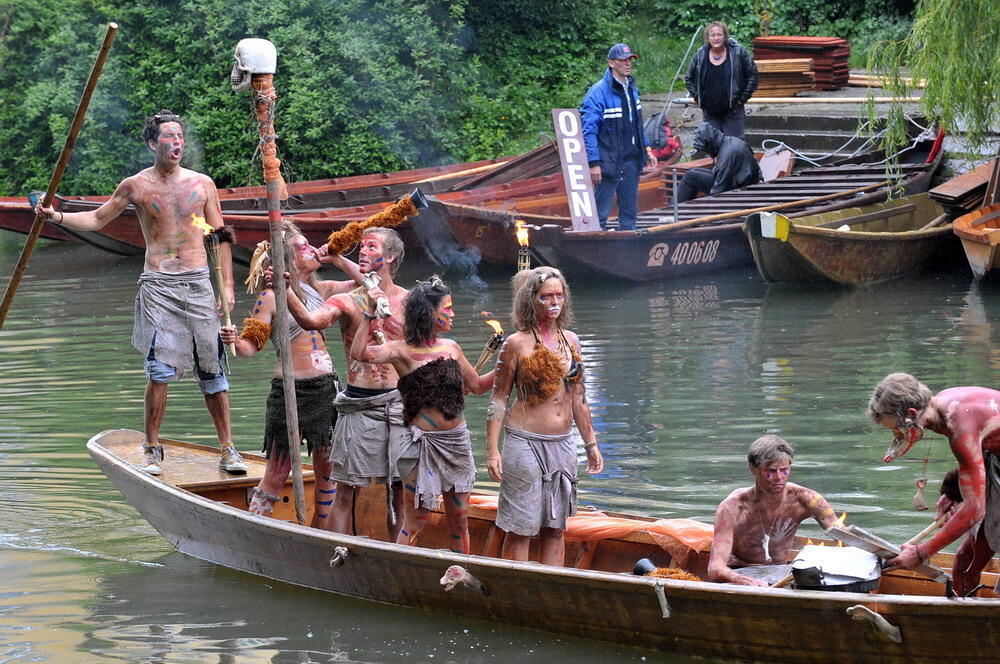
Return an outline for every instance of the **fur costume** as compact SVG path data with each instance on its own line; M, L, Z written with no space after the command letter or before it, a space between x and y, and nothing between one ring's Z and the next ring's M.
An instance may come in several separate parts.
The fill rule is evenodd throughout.
M244 326L240 334L239 338L244 339L254 344L257 351L262 350L267 340L271 333L271 326L264 322L254 318L249 317L244 319Z
M404 422L411 425L421 409L430 408L438 410L449 420L453 420L461 416L464 410L463 380L457 361L451 358L439 358L421 366L409 374L399 378L398 388L402 396Z
M570 349L571 365L578 367L575 373L567 374L561 356L544 345L536 336L536 345L531 355L520 360L518 370L518 394L528 406L538 405L554 397L563 385L564 381L577 382L582 378L582 362L574 347L566 342L564 335L561 340Z

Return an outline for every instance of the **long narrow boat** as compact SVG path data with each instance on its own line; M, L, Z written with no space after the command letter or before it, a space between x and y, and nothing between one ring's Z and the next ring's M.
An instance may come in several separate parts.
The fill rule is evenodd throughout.
M853 286L873 283L916 273L935 267L953 266L960 260L959 243L941 206L925 192L881 203L800 217L793 219L774 213L759 213L749 216L744 226L758 271L767 282L819 282Z
M271 519L248 513L248 494L258 481L265 460L247 454L250 471L238 479L216 469L217 449L167 440L163 475L156 479L140 471L142 433L118 429L97 434L86 447L98 466L144 518L181 552L220 565L288 583L379 602L433 610L665 652L766 662L884 664L959 662L966 664L994 662L1000 642L1000 600L991 590L981 589L979 599L958 601L944 597L945 586L909 572L886 572L872 593L835 592L786 588L755 588L630 574L637 559L650 558L657 567L682 566L697 576L704 574L707 553L698 550L683 556L682 536L656 535L658 520L610 514L614 521L632 523L631 534L592 539L569 531L566 538L588 541L567 544L567 568L498 559L503 534L495 526L493 509L472 506L469 520L473 556L450 552L442 513L434 511L416 547L385 542L385 488L363 489L356 516L361 536L334 534L289 522L292 502L286 487ZM999 575L993 560L982 580L992 589ZM938 554L931 562L949 570L953 556Z
M958 218L954 221L954 233L960 238L967 260L976 280L1000 271L1000 202L980 208Z
M639 282L670 279L705 273L745 268L753 265L753 256L741 226L748 216L760 211L779 211L791 218L880 202L887 199L891 188L905 195L926 191L942 157L940 147L931 141L924 141L901 155L901 177L897 180L887 179L885 167L878 158L872 163L857 163L853 160L839 165L806 169L783 178L692 200L678 206L676 212L668 207L639 215L636 231L571 231L542 222L530 230L529 239L533 254L540 262L583 275L610 277Z

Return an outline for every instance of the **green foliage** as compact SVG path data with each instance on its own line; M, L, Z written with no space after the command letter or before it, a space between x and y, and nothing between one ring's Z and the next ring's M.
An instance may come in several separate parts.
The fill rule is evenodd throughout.
M1000 125L1000 50L996 47L1000 40L1000 14L992 0L962 0L960 12L952 0L921 0L912 29L905 39L881 43L871 51L869 70L883 73L891 79L888 88L893 94L902 97L909 96L909 87L901 74L901 68L908 65L910 77L926 80L920 106L928 118L949 130L963 129L967 143L974 149L983 147L991 128ZM903 141L903 115L897 107L890 118L889 131L884 140L887 148L897 148Z

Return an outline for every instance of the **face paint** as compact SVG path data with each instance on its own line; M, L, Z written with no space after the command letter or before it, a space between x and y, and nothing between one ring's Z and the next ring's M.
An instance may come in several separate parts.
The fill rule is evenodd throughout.
M922 438L923 434L923 428L915 422L911 420L900 421L893 429L894 437L883 458L883 463L888 463L905 454L912 448L914 444Z

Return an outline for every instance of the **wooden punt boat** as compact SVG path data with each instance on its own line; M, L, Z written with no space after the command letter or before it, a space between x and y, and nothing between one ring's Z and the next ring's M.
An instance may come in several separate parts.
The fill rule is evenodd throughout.
M889 192L885 169L877 152L836 165L805 169L788 176L711 196L700 197L679 205L677 211L667 208L639 214L636 231L572 231L537 220L529 230L529 241L533 255L539 262L585 276L611 277L637 282L661 280L750 267L754 258L741 226L747 217L756 212L774 209L792 218L885 201ZM942 158L940 147L931 141L922 141L915 148L901 155L901 177L897 185L904 195L925 192Z
M995 203L961 216L954 221L954 233L959 237L967 259L974 276L978 280L1000 270L1000 220L1000 203Z
M954 266L959 258L959 243L953 232L951 223L934 223L946 221L942 207L925 192L881 203L800 217L793 219L774 213L756 213L743 224L759 274L768 282L819 282L853 286L873 283L916 273L935 267Z
M385 603L433 610L665 652L766 662L881 664L960 662L966 664L994 662L1000 642L1000 600L991 590L980 590L980 599L959 601L944 597L944 586L909 572L886 572L873 593L834 592L785 588L757 588L631 575L635 560L647 557L657 566L682 565L695 574L704 574L706 554L702 552L674 560L645 529L653 519L628 517L640 526L632 534L567 546L567 568L498 559L502 533L495 528L492 510L472 506L469 519L473 556L451 553L441 513L433 513L417 547L385 542L385 493L378 486L362 490L356 517L361 536L333 534L289 522L292 502L287 486L272 519L247 513L248 494L264 468L263 458L246 454L250 470L246 477L230 477L216 468L217 449L167 440L163 475L156 479L140 471L142 433L118 429L98 434L87 443L88 451L103 472L145 519L181 552L220 565L292 584ZM455 565L472 576L448 591L441 578ZM866 609L888 623L887 633L858 618ZM984 574L983 582L991 588L999 576L995 559ZM952 555L938 554L932 563L950 569Z

